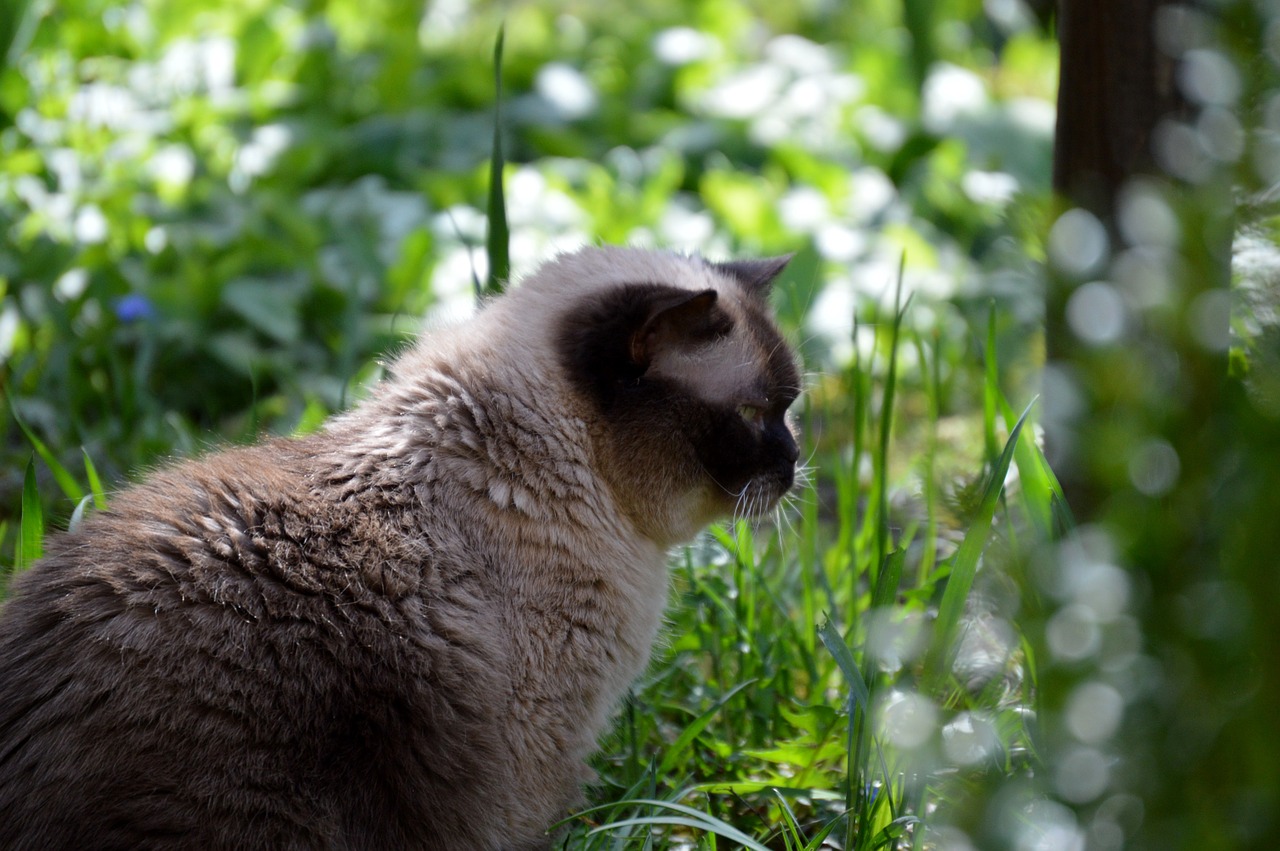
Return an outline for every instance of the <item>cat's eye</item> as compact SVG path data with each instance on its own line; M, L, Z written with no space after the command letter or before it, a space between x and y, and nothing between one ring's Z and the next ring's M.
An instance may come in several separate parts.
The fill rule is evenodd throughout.
M748 405L740 405L737 410L738 415L749 425L757 426L761 424L763 417L764 410L762 406L746 404Z

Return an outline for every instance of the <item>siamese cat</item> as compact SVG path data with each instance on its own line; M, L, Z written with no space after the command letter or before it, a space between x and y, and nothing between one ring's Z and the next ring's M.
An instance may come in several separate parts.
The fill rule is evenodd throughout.
M768 513L792 484L799 450L787 413L800 388L796 359L769 318L767 291L786 259L720 263L639 249L590 248L555 259L459 327L427 335L399 358L369 398L310 437L274 440L178 464L115 496L110 508L50 542L47 556L15 581L0 614L0 847L27 849L528 849L549 847L547 828L579 804L586 763L618 700L649 659L667 595L666 552L717 517Z

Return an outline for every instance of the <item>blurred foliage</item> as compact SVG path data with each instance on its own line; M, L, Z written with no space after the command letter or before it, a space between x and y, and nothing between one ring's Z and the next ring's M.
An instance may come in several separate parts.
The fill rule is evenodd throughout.
M1058 576L1058 609L1047 612L1042 627L1055 664L1041 667L1044 699L1063 706L1069 729L1072 704L1088 703L1101 682L1116 690L1124 705L1111 781L1125 792L1096 804L1071 778L1070 761L1099 768L1111 755L1078 734L1046 746L1059 795L1095 820L1090 839L1099 845L1148 849L1271 848L1280 843L1280 744L1273 721L1280 710L1280 610L1271 565L1280 546L1275 517L1280 516L1280 413L1268 400L1276 379L1277 242L1269 224L1276 214L1280 88L1274 7L1252 1L1161 6L1155 19L1158 48L1174 62L1174 84L1186 107L1157 124L1149 139L1160 174L1132 179L1118 194L1112 229L1082 210L1064 211L1048 233L1049 269L1066 306L1059 358L1046 365L1045 392L1054 409L1045 418L1057 470L1084 484L1074 505L1089 521L1074 543L1033 559L1035 571ZM1070 628L1135 654L1118 678L1113 664L1082 665L1059 630ZM1131 602L1131 613L1118 618L1080 618L1080 594L1066 588L1089 578Z
M507 25L505 126L515 269L519 273L548 252L589 239L671 244L714 252L784 250L815 241L824 257L844 265L848 293L861 265L887 285L887 259L907 247L912 268L955 284L1002 250L1010 235L1001 215L1014 191L1043 191L1053 45L1026 22L999 38L977 2L950 2L937 9L932 47L972 103L958 107L939 94L932 123L902 65L903 30L892 2L845 7L724 2L567 3L510 9L462 2L224 2L37 0L6 5L1 32L12 46L0 80L0 374L14 410L69 457L84 445L112 479L156 456L196 449L208 429L235 437L294 428L310 405L335 410L431 305L465 311L472 279L484 277L482 214L492 122L492 40L502 19ZM17 429L6 429L0 505L13 505L26 448ZM1029 120L1013 107L1037 98ZM992 74L997 51L1011 60Z

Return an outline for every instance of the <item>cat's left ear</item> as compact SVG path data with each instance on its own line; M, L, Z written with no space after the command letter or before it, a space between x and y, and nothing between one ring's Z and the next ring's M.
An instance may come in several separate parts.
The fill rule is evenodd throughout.
M658 294L651 302L647 319L631 337L629 355L634 364L646 369L657 352L703 338L714 331L717 293L713 288L698 292L675 290Z
M770 258L746 259L721 262L711 265L721 273L735 280L750 294L762 298L767 296L773 283L793 258L794 253Z

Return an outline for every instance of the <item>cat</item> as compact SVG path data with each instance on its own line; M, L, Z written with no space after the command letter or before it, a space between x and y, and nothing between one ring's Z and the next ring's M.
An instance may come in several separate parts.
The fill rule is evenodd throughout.
M366 400L313 435L233 448L166 468L114 497L111 507L50 541L46 558L18 577L0 613L0 848L532 849L549 847L548 828L580 802L589 758L617 703L647 662L667 597L666 552L718 517L766 514L792 486L799 452L788 409L801 388L796 359L770 318L766 295L787 258L723 262L632 248L604 247L559 256L458 327L429 333L401 356Z

